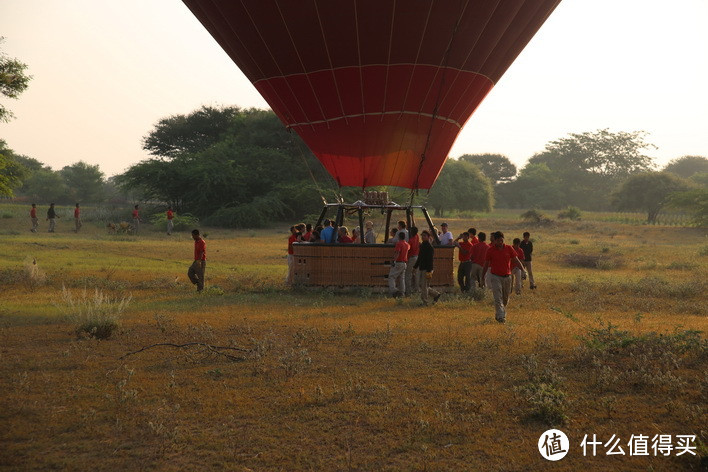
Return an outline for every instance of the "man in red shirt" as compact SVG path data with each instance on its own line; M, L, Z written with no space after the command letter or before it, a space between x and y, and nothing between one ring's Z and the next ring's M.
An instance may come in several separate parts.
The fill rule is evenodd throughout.
M201 292L204 288L206 260L206 242L202 238L198 229L192 230L192 236L194 240L194 261L188 271L188 276L191 282L197 286L197 292Z
M454 245L458 247L458 255L459 263L457 276L457 280L462 292L466 292L470 290L472 285L471 272L471 251L473 247L473 243L469 241L470 237L470 232L463 232L454 240Z
M132 210L133 226L134 234L138 235L140 223L139 210L139 205L135 204L133 212Z
M173 219L174 217L174 213L171 206L167 209L166 213L167 223L167 235L171 235L172 231L173 231L174 225Z
M405 241L406 235L402 230L398 234L398 241L395 246L394 251L394 260L389 273L388 279L389 289L392 297L396 298L402 296L405 292L405 271L407 266L408 256L408 252L410 248L409 244Z
M413 292L417 292L419 289L419 276L418 271L414 269L415 264L418 258L420 247L420 239L418 233L418 228L415 226L411 226L409 232L409 238L408 242L409 244L408 259L405 274L405 295L410 297Z
M76 203L74 212L75 226L75 231L77 234L82 226L82 224L80 214L80 207L79 203Z
M477 236L477 229L472 227L468 229L468 232L470 236L470 243L472 243L472 245L476 245L479 241L478 237Z
M305 228L304 224L300 223L300 224L290 227L291 234L288 239L287 256L288 267L288 271L285 282L289 285L293 283L294 279L294 275L295 261L294 256L293 243L303 241L302 236L302 232Z
M36 204L32 203L30 212L30 216L32 224L31 231L32 232L36 233L38 229L38 219L37 215Z
M523 266L512 246L504 245L504 235L500 230L492 235L494 244L487 251L485 263L483 270L483 279L489 269L491 274L490 279L491 289L493 293L495 302L495 317L498 322L503 323L506 321L506 306L508 302L511 289L511 262Z
M482 232L479 232L478 237L479 242L473 246L470 256L471 265L470 276L471 280L480 288L484 287L483 268L486 260L486 256L489 246L486 242L486 233Z

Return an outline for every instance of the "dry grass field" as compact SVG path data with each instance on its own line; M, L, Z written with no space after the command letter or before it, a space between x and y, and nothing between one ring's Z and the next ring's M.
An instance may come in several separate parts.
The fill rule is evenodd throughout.
M547 227L527 227L517 219L449 220L454 234L472 225L483 231L503 230L509 240L528 229L535 244L534 270L539 288L511 298L507 324L495 323L490 295L480 301L449 293L434 307L422 307L418 298L393 300L364 290L346 293L292 290L284 286L287 225L269 230L234 231L207 229L207 291L198 295L185 276L194 247L187 231L170 236L146 227L139 236L108 234L100 222L87 222L79 235L71 232L71 218L60 219L56 234L30 232L25 206L0 205L0 410L0 470L121 470L348 471L705 470L708 459L708 306L707 299L708 241L704 230L594 222L557 222ZM570 437L569 455L557 462L545 461L536 445L542 433L554 426ZM655 435L696 435L694 455L674 450L666 458L650 448ZM76 329L92 316L115 328L107 340ZM648 456L630 455L631 436L648 435ZM581 441L586 434L603 442L595 457L582 455ZM604 443L617 435L625 455L608 455ZM158 346L135 352L157 343L190 344L184 347Z

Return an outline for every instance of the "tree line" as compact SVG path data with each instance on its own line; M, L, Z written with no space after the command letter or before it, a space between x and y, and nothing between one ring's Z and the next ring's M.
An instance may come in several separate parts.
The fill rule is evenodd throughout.
M319 213L323 201L354 201L361 198L361 189L339 187L296 134L286 130L273 112L268 110L205 106L185 115L174 115L159 120L144 138L142 145L152 156L132 166L123 174L107 179L97 166L79 162L56 171L29 157L16 154L0 140L0 185L34 200L67 203L78 201L102 202L117 195L119 191L130 192L136 201L162 202L173 207L178 213L189 213L209 225L232 227L266 226L271 220L294 220ZM407 189L387 189L397 203L423 204L433 209L437 217L443 217L451 211L489 212L494 208L542 209L625 210L646 212L648 221L654 222L659 212L668 205L691 212L697 224L705 225L708 181L708 159L701 156L686 156L673 160L660 171L647 152L653 148L644 132L614 132L602 130L572 134L547 143L544 150L532 156L520 171L506 156L498 154L470 154L448 159L432 189L413 194Z

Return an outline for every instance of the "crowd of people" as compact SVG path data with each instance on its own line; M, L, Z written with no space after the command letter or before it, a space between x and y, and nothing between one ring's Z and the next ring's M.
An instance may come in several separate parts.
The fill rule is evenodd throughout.
M487 234L471 227L455 238L449 230L447 223L442 223L437 234L439 245L458 247L458 260L457 281L463 293L476 289L490 289L495 301L495 319L502 323L506 321L506 309L512 289L517 295L521 295L524 280L529 279L529 289L536 289L532 266L533 245L529 232L524 232L522 238L514 238L511 246L505 243L505 235L500 231L492 232L487 243ZM408 297L419 291L423 304L436 303L442 294L430 287L433 271L434 237L428 229L421 232L414 226L408 228L405 221L400 221L390 230L388 242L394 245L391 267L388 276L389 293L393 297ZM350 235L347 227L341 225L336 232L330 220L324 220L324 224L313 229L311 225L302 223L290 227L291 234L288 240L288 273L286 283L293 283L294 269L293 243L300 242L338 243L343 244L360 243L362 235L357 226ZM372 221L366 221L364 235L366 244L377 243Z

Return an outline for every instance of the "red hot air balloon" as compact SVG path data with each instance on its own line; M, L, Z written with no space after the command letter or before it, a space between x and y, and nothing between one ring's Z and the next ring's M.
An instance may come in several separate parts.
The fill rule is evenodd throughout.
M298 133L340 186L362 187L388 185L417 189L428 189L433 185L462 126L555 8L561 0L184 0L184 2L259 91L285 125Z

